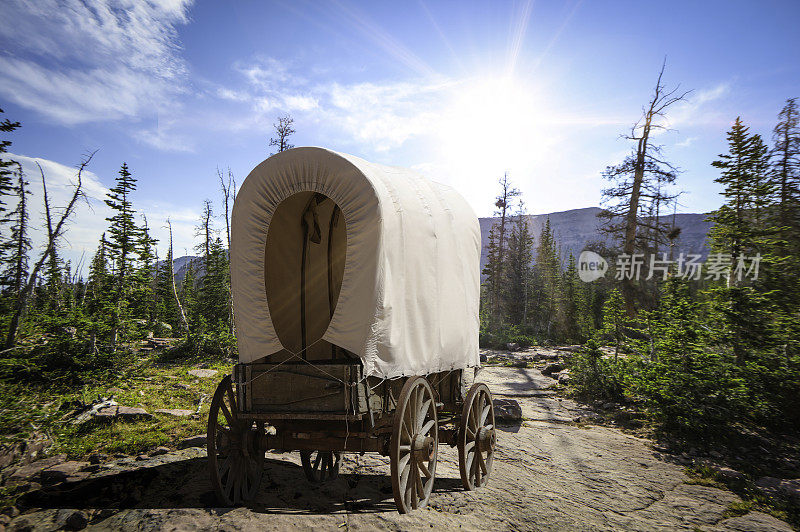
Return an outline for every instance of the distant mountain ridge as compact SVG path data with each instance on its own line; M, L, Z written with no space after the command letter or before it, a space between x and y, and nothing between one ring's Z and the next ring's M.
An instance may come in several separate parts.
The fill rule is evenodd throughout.
M538 215L526 215L528 226L534 238L534 246L538 245L539 237L548 217L557 243L560 249L562 260L566 261L571 252L576 258L590 242L600 242L610 245L609 238L600 231L601 221L597 216L603 210L597 206ZM676 257L681 253L688 254L700 254L705 260L709 251L707 240L708 232L713 224L706 220L706 214L676 214L674 224L682 230L677 240L674 252ZM500 222L498 217L479 218L482 240L481 271L485 265L490 228L496 222ZM672 223L672 215L663 218Z
M566 261L571 252L576 258L589 243L596 242L610 243L607 237L600 230L601 221L597 215L603 210L597 207L589 207L545 214L526 216L529 228L534 238L534 245L538 245L538 240L545 223L548 218L560 249L562 260ZM676 240L675 256L681 253L688 254L701 254L704 260L709 252L707 236L713 223L706 221L707 214L676 214L674 224L682 229L680 235ZM201 256L181 256L174 260L175 277L178 282L182 281L190 264L193 264L199 278L204 274ZM481 269L485 266L489 232L493 223L500 220L496 217L479 218L482 242ZM671 224L672 218L671 214L668 219Z

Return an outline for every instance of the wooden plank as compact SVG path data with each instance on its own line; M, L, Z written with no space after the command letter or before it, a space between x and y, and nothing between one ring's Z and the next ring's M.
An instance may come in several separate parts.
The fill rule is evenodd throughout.
M339 421L362 421L364 418L364 414L353 414L314 412L293 412L289 413L285 412L259 411L250 411L252 412L240 413L240 417L244 419L270 421L273 420L300 420Z

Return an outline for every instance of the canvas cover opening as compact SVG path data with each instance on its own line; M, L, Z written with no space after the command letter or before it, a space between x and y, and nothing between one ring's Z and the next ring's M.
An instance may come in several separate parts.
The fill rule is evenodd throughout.
M296 353L303 350L308 361L341 357L345 354L327 341L320 341L328 327L338 299L344 272L347 239L345 222L340 206L323 194L312 192L300 192L287 197L276 208L269 227L264 258L264 280L269 310L277 336L285 348ZM270 360L281 360L289 353L278 353Z

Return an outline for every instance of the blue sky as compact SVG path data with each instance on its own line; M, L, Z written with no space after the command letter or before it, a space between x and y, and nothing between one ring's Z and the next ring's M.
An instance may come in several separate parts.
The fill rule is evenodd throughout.
M295 117L294 145L323 145L377 162L414 168L461 191L481 217L491 213L497 178L506 170L521 191L530 214L598 205L603 184L600 171L623 158L630 146L620 138L636 120L653 87L662 60L667 56L666 82L694 92L669 115L673 131L657 137L670 161L681 167L681 212L707 212L720 204L711 161L725 148L725 132L737 115L767 138L785 98L800 96L799 2L613 2L609 1L527 2L302 2L227 2L71 0L5 1L0 22L0 104L7 118L23 122L11 149L34 178L35 160L43 164L57 198L64 198L72 170L84 152L98 150L88 176L90 206L82 205L63 250L74 261L84 249L91 254L105 225L102 197L124 160L140 182L134 199L163 243L165 218L173 219L178 255L192 249L193 229L204 199L219 200L216 168L230 168L240 182L255 165L268 156L272 124L281 113Z

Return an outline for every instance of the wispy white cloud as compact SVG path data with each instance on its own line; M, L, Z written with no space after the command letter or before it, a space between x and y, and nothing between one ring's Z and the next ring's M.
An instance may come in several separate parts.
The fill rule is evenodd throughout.
M681 147L683 148L691 146L699 137L695 136L690 136L683 140L676 143L675 146L677 147Z
M729 95L731 88L731 83L725 82L690 93L684 101L678 103L668 112L667 123L668 127L675 128L685 126L692 126L714 124L718 123L721 118L719 110L710 104L718 101Z
M36 2L10 0L4 3L4 15L0 19L0 43L13 43L14 55L6 54L0 57L0 93L20 105L34 110L59 123L68 125L138 116L145 110L150 112L175 103L173 97L182 90L187 68L179 53L176 26L188 22L187 13L191 0L156 0L145 2L133 0L40 0Z

